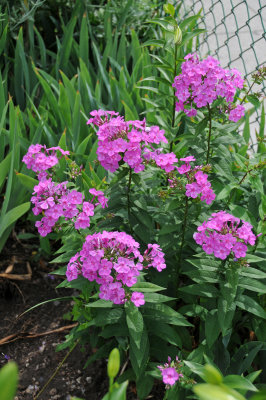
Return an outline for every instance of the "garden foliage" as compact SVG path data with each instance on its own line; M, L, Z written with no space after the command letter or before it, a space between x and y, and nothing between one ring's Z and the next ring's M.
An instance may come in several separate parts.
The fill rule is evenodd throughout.
M222 69L218 61L210 57L202 61L192 54L194 39L201 31L195 28L198 15L178 23L177 10L167 4L164 18L152 18L148 23L157 27L153 36L140 45L135 33L122 30L114 41L106 32L106 47L101 57L96 43L91 42L99 75L97 81L86 58L79 58L77 75L58 70L54 76L33 64L32 68L41 94L39 104L35 104L29 91L27 112L21 110L22 105L14 107L11 99L6 107L14 118L3 130L4 144L13 151L2 159L9 177L6 186L2 230L8 234L15 220L29 209L29 202L11 207L9 203L14 178L31 191L35 224L44 241L48 235L63 243L52 262L64 264L54 273L67 276L59 286L77 289L80 293L74 300L72 319L80 323L70 333L59 349L71 346L78 340L98 349L86 363L108 356L111 349L118 346L122 364L130 364L117 380L118 384L130 380L136 383L138 398L145 399L152 389L155 379L164 378L167 399L184 399L191 396L197 374L208 383L195 386L194 391L201 399L208 399L204 393L208 391L219 398L243 399L247 391L256 391L253 381L265 382L265 372L257 372L265 363L265 295L266 291L265 236L265 115L263 105L255 94L247 93L239 71ZM254 144L250 133L249 117L256 107L261 109L260 127ZM37 176L26 174L26 166L21 167L16 147L24 153L23 161ZM260 82L265 76L265 69L259 69L254 79ZM254 107L244 115L243 105L250 100ZM112 55L118 47L125 57L113 59ZM81 50L81 45L73 38L73 48ZM202 367L205 363L217 365L221 373L212 366ZM110 14L109 2L103 12ZM243 134L239 133L240 124L244 124ZM14 176L14 168L22 168ZM244 390L243 396L234 389ZM129 48L123 47L127 39ZM7 134L9 128L13 136Z

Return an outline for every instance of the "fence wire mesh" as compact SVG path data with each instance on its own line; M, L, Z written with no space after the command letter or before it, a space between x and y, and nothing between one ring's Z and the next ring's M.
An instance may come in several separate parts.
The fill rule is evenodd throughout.
M249 87L252 83L251 76L259 66L266 65L266 0L183 0L180 12L184 17L190 15L196 14L201 11L202 20L199 23L199 28L205 29L206 33L202 34L199 39L198 52L202 58L209 54L219 59L221 63L222 67L237 68L245 78ZM259 88L265 99L266 93L266 87L265 83ZM256 86L253 91L256 91Z

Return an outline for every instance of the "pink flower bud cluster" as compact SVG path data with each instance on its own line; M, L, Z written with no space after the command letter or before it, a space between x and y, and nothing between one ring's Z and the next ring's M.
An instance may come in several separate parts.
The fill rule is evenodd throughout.
M99 140L97 152L98 159L103 167L111 172L115 172L119 167L122 162L126 163L137 173L143 171L145 167L145 162L152 159L163 169L168 173L174 169L173 163L178 161L174 153L163 154L161 149L153 149L152 144L158 145L162 142L167 143L167 140L164 135L164 131L160 130L158 126L147 127L145 120L141 121L125 121L124 118L111 111L96 110L90 114L94 116L87 123L92 123L99 127L97 134Z
M192 169L190 162L195 161L195 159L192 155L187 157L179 159L185 163L180 166L176 168L181 175L186 175L188 182L186 185L186 191L185 193L187 197L192 198L196 198L200 195L201 202L205 200L206 204L211 204L216 197L214 192L212 188L211 189L211 184L208 180L208 175L202 171L200 166L196 166ZM169 178L170 187L174 187L174 181Z
M167 387L169 387L174 385L179 379L183 377L183 374L179 371L181 371L182 365L178 359L178 357L177 356L175 361L171 361L171 357L168 357L168 363L165 363L163 366L161 365L158 366L162 374L162 378L165 385L166 383Z
M137 281L140 271L151 266L160 271L165 267L164 256L158 245L148 245L148 251L144 252L144 258L139 251L139 243L134 240L131 236L123 232L110 232L104 231L101 233L96 233L92 235L88 235L81 251L71 258L67 267L66 275L68 281L75 280L80 274L91 282L94 281L100 285L99 292L99 298L109 300L116 304L122 304L129 299L138 307L145 303L144 296L141 292L135 292L131 293L128 289L134 285Z
M89 190L93 197L91 202L86 202L82 193L75 190L71 190L67 189L67 181L57 184L50 178L41 181L34 188L33 194L31 201L34 205L33 212L35 215L44 214L43 218L35 223L39 233L41 236L45 236L51 232L60 217L64 217L65 221L70 220L74 223L76 229L84 229L90 226L90 217L94 215L94 209L99 203L103 209L107 204L107 200L104 196L103 192L92 189ZM95 205L93 202L97 198Z
M22 160L26 165L28 169L32 169L35 172L39 172L44 171L56 165L59 161L55 151L59 151L61 153L61 157L69 154L69 151L66 151L57 146L58 147L52 147L47 149L45 145L35 144L37 145L31 145L28 150L27 154L24 156Z
M210 56L200 62L197 54L188 54L185 58L186 61L181 66L182 72L180 75L175 77L173 86L176 90L176 96L179 100L176 104L176 110L179 111L183 110L190 117L197 115L197 109L211 104L219 97L224 97L230 110L229 119L236 122L244 115L244 107L238 104L237 108L233 109L232 104L237 88L242 89L244 81L241 77L240 72L235 69L223 69L220 65L219 61ZM185 106L189 106L190 107L185 109Z
M201 245L204 251L208 254L214 254L215 257L225 260L231 253L235 259L246 257L247 245L245 244L255 245L256 237L252 231L252 225L249 223L223 211L217 213L213 213L209 219L196 229L198 230L193 236L197 244Z

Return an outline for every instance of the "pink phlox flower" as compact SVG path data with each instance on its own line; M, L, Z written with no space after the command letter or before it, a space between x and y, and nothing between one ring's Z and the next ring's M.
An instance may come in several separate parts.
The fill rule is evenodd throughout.
M88 202L83 202L83 211L89 218L89 216L93 216L94 214L94 205Z
M235 259L246 257L247 247L245 243L255 244L256 237L252 231L252 225L249 223L233 216L223 211L216 213L212 213L212 215L206 223L206 221L198 228L198 232L194 233L193 237L197 244L201 245L203 249L207 254L212 254L214 251L214 256L224 260L232 253ZM240 227L238 226L242 223Z
M244 244L240 242L237 243L233 246L232 251L234 254L236 258L242 258L243 256L243 259L246 255L247 250L247 246Z
M195 108L192 108L188 109L184 109L185 114L190 117L193 117L197 115L197 110Z
M170 367L169 367L161 370L163 381L166 385L168 385L172 386L178 381L179 377L179 375L175 369L176 368Z
M245 114L245 110L244 106L240 105L237 105L236 108L232 109L229 114L229 120L233 121L234 122L238 122Z
M219 61L210 56L206 59L201 61L199 59L194 53L185 57L185 61L181 66L181 74L175 77L173 86L176 90L175 94L178 100L176 104L176 110L179 111L183 110L185 105L192 107L189 109L185 109L184 112L191 117L196 115L197 111L193 106L193 103L199 108L212 104L219 96L224 97L230 107L237 89L243 87L243 79L241 79L240 73L235 69L223 69L220 65ZM243 114L243 109L239 108L238 110L229 115L229 119L234 120L238 120Z
M186 184L186 193L185 193L187 197L196 198L198 198L197 197L201 191L201 187L196 183L194 182L190 184Z
M90 116L91 114L93 118L90 118L87 122L87 124L91 124L92 123L97 126L99 126L105 123L114 116L118 115L119 114L113 111L105 111L101 109L97 110L90 112Z
M132 301L136 307L138 307L145 304L144 294L139 292L133 292L130 301L131 299L131 303Z

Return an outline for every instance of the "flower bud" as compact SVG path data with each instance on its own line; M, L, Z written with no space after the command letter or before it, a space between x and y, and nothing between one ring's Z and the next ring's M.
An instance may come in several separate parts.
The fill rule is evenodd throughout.
M182 32L178 25L177 25L175 29L174 38L174 42L176 45L180 45L182 42Z
M120 354L118 349L116 348L114 348L111 352L109 356L107 370L109 378L115 378L119 371L120 365Z

